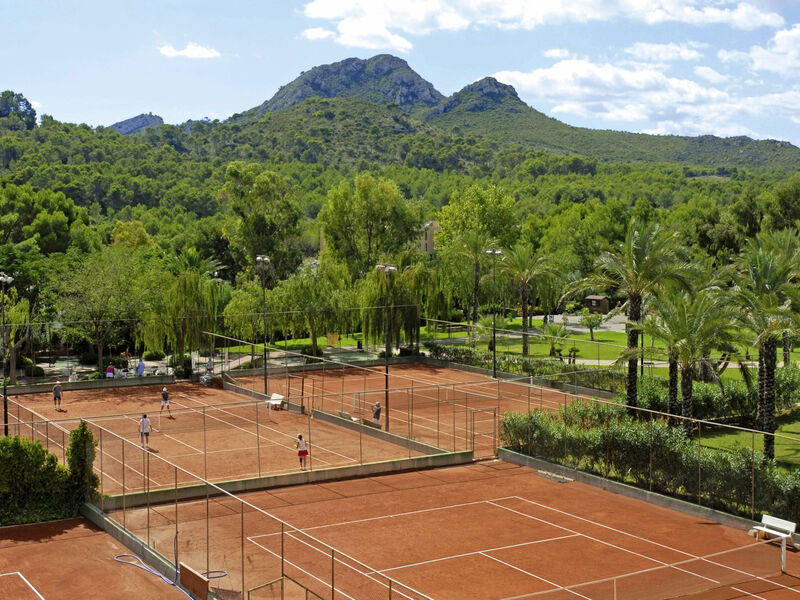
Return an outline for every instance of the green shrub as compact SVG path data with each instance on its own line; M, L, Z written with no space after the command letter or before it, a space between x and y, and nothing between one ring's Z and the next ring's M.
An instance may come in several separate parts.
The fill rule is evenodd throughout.
M793 521L800 519L800 470L787 471L778 468L774 460L765 460L762 454L747 448L737 448L732 451L701 446L698 450L698 440L684 437L683 428L657 419L638 419L629 415L622 405L576 402L560 409L558 414L537 409L528 414L505 414L500 425L500 438L503 446L511 450L596 474L605 477L735 514L750 516L751 512L774 514Z
M31 377L44 377L45 373L43 368L38 366L30 365L26 366L24 371L26 376Z
M97 353L91 352L83 352L79 354L78 359L79 364L89 366L96 365L98 361L98 357Z
M94 371L88 376L88 380L94 380L101 379L105 377L105 373L102 373L98 371Z
M80 505L87 501L92 501L98 499L99 477L94 473L93 468L96 452L96 442L85 421L81 421L78 427L70 432L70 443L66 456L70 475L71 495L73 500L75 514L79 511Z
M144 352L142 356L143 360L148 361L159 361L165 359L165 353L161 351L157 350L149 350Z

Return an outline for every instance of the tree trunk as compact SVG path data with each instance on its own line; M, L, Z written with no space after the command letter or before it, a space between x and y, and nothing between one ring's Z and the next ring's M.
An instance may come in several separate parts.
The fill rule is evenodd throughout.
M693 409L692 405L693 399L693 381L692 376L688 369L684 368L681 373L681 413L684 418L683 423L684 434L687 438L691 435L692 429L692 423Z
M638 391L637 387L638 381L637 365L638 361L636 357L628 359L627 385L626 388L626 404L630 407L636 407L638 404ZM629 320L638 323L641 321L641 316L642 298L638 294L629 296L628 315ZM634 351L638 349L638 340L639 330L635 327L629 327L627 333L627 345L629 350Z
M775 374L777 358L777 340L772 338L765 341L763 348L764 350L764 389L762 411L762 417L763 425L762 429L765 433L764 438L764 460L774 459L774 437L772 434L776 431L775 420Z
M677 360L671 356L669 358L668 387L668 412L672 415L678 414L678 365Z
M476 261L474 264L474 282L473 297L472 324L475 325L478 319L478 305L479 295L480 273L480 262Z
M766 379L764 371L765 367L764 362L764 355L765 353L763 345L758 348L758 394L756 407L755 424L755 428L763 431L764 426L763 423L764 387L765 379Z
M783 368L790 366L791 362L791 358L790 354L791 350L790 340L788 332L783 332L782 338L783 356Z
M589 329L590 335L590 341L594 341L593 332L594 332L594 328L590 327Z
M103 360L104 342L101 340L97 340L98 362L98 371L102 373L103 371Z
M528 293L527 286L523 285L521 289L522 315L522 354L523 358L529 357L528 356Z

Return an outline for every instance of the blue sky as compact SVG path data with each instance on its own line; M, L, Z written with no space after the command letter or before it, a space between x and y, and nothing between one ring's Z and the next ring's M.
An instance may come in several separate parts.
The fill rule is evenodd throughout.
M222 119L263 102L302 71L352 56L367 58L379 53L395 53L446 96L488 74L514 86L525 103L571 125L651 133L738 135L786 140L800 147L800 0L364 0L246 1L0 0L4 24L0 44L0 88L22 92L39 110L65 121L104 125L144 112L159 114L170 124L205 117Z

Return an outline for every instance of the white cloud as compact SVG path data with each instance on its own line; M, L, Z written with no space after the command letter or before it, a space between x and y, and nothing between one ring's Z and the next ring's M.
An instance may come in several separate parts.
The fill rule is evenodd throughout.
M315 27L304 30L301 35L305 38L309 40L319 40L332 38L336 36L336 32L319 27Z
M720 73L712 68L705 66L696 66L694 69L694 73L698 76L713 84L721 83L727 81L729 77Z
M410 0L400 3L395 0L311 0L304 5L304 13L307 18L329 21L337 30L336 41L344 45L369 48L387 48L406 52L413 46L406 36L428 34L435 31L457 31L472 27L530 30L545 25L574 22L581 23L627 19L650 24L673 22L695 25L719 24L747 30L763 27L782 27L785 19L779 14L759 7L752 2L732 0L550 0L543 2L520 0Z
M32 99L29 100L29 101L32 107L33 108L38 111L42 106L43 105L39 102Z
M724 62L741 62L756 71L766 71L778 73L785 77L797 77L800 73L800 24L796 24L791 28L777 31L766 46L753 45L748 52L733 50L719 50L717 54L719 59Z
M571 54L568 49L560 48L553 48L545 51L544 56L548 58L562 59L569 58Z
M168 44L158 47L161 54L170 58L180 57L192 59L206 59L219 57L220 53L215 49L197 44L193 42L189 42L184 49L180 50L175 49L172 45Z
M688 42L680 44L672 43L664 44L639 42L625 49L626 53L631 55L638 60L647 61L652 61L697 60L703 56L697 49L707 47L707 44L696 42Z

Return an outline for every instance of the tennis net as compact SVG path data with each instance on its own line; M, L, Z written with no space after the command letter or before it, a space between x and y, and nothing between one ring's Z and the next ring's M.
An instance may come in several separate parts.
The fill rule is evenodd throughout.
M750 596L748 589L755 585L763 591L765 585L773 589L784 587L779 581L785 564L785 547L776 545L775 540L761 540L739 547L700 557L695 557L618 576L506 598L502 600L521 600L525 599L552 600L564 598L585 598L591 600L670 600Z

